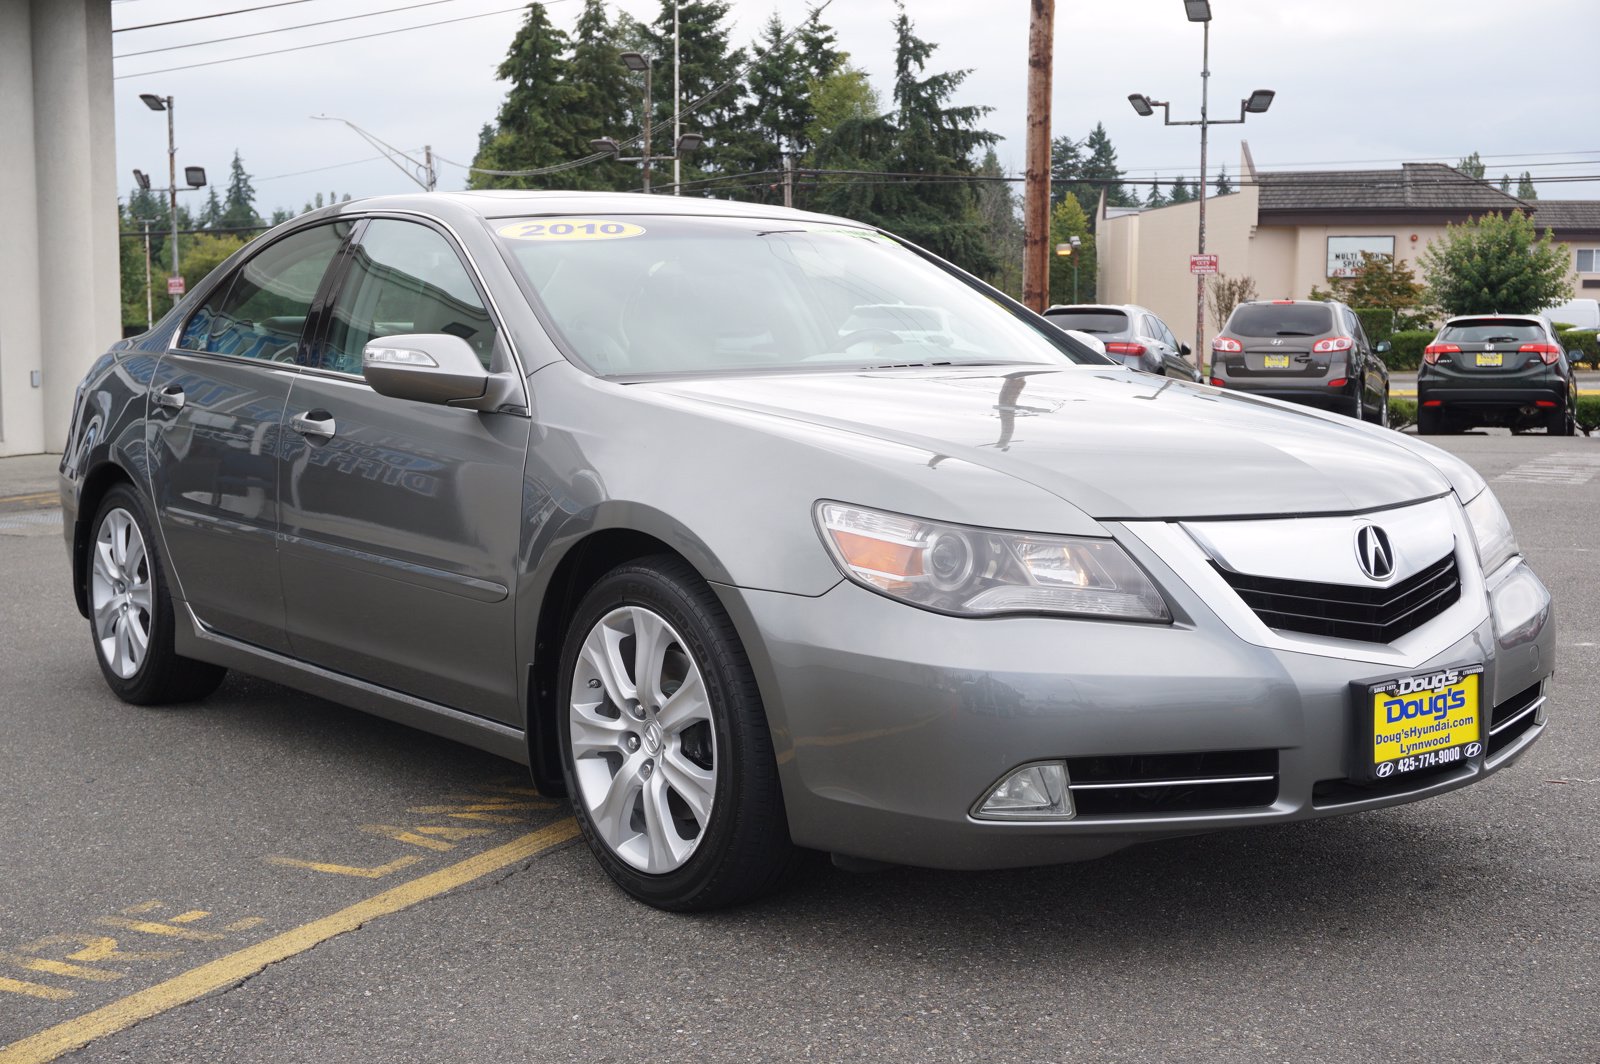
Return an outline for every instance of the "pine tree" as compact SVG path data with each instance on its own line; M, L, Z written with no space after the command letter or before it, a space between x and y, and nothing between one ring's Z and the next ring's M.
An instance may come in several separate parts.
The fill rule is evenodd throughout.
M1499 189L1502 193L1511 194L1512 188L1512 180L1509 174L1507 173L1502 175L1499 184Z
M1519 178L1516 194L1517 198L1526 201L1532 201L1537 200L1538 196L1530 171L1525 170Z
M1475 151L1468 156L1458 161L1455 168L1462 173L1476 180L1483 180L1485 176L1485 166L1478 152Z
M217 228L223 222L224 208L215 185L211 185L208 189L208 196L199 218L199 227L207 229Z
M1083 177L1087 183L1074 191L1086 216L1093 219L1098 211L1100 193L1104 191L1106 202L1109 206L1137 206L1137 200L1128 193L1122 182L1125 173L1117 166L1116 151L1102 123L1098 123L1083 144L1088 153L1082 168Z
M1082 180L1082 162L1079 144L1070 137L1064 135L1053 138L1051 142L1051 202L1053 207L1069 194L1074 194L1074 189Z
M498 78L511 84L498 115L493 139L474 161L476 168L495 170L522 170L544 167L569 160L580 153L570 126L570 109L577 93L566 78L568 41L566 34L551 24L543 3L529 3L526 17L497 72ZM530 178L473 174L468 187L545 187L565 184L568 178L561 174Z
M739 141L743 128L745 88L738 75L746 60L743 49L729 49L728 13L731 5L727 0L681 0L678 11L681 109L704 100L693 112L683 115L683 131L701 133L706 139L702 148L682 163L684 182L709 174L738 170ZM661 10L655 22L641 28L646 50L659 58L654 94L655 120L659 136L652 139L656 150L671 156L673 104L671 86L673 44L674 0L661 0ZM670 181L671 163L664 160L665 176L662 183Z
M1144 204L1146 208L1157 208L1167 205L1169 200L1162 192L1158 174L1153 181Z
M1234 192L1234 188L1227 174L1227 169L1225 163L1219 171L1215 186L1215 195L1219 197L1228 195Z
M1019 213L1018 197L1008 182L1002 179L1004 175L995 151L991 146L977 170L980 175L996 179L983 182L977 189L977 210L983 225L983 239L986 250L994 264L992 272L984 277L987 282L1020 300L1022 292L1023 229Z
M574 28L569 76L574 95L570 102L569 123L576 150L582 155L590 154L589 142L605 136L624 142L638 133L638 112L642 103L640 89L619 57L625 49L619 45L625 26L608 20L604 0L586 0ZM564 187L603 190L626 190L639 186L639 166L606 160L559 174Z
M1174 183L1169 194L1169 203L1174 204L1189 202L1197 199L1197 193L1181 175Z
M754 191L758 195L776 187L784 153L806 151L806 131L812 119L808 78L802 75L803 57L796 40L785 40L788 34L780 18L774 13L765 25L760 39L751 46L754 59L745 79L750 94L744 108L739 135L729 143L725 162L741 170L753 173L769 172L772 181Z
M221 225L238 228L259 225L261 220L254 208L255 193L248 174L245 170L239 153L236 148L231 164L229 180L221 217Z

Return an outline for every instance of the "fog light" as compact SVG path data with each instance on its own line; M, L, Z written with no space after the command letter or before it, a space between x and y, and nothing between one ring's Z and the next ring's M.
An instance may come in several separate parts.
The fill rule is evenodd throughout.
M1074 815L1065 765L1060 762L1043 762L1024 766L1010 772L982 802L975 815L982 818L999 819L1067 819Z

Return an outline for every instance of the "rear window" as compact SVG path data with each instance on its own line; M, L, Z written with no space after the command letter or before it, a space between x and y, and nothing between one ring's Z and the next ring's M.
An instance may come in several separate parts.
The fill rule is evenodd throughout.
M1128 319L1126 314L1120 311L1098 310L1068 310L1047 312L1046 317L1054 324L1063 329L1073 329L1092 334L1109 334L1125 332L1128 328Z
M1250 304L1236 307L1225 329L1228 334L1249 337L1314 336L1334 332L1332 308L1319 304Z
M1544 331L1538 323L1524 319L1468 319L1448 324L1439 336L1441 340L1459 343L1486 343L1537 342L1545 340Z

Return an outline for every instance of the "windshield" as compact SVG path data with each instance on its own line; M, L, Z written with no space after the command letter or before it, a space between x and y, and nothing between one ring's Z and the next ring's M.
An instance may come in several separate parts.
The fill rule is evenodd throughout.
M1483 343L1538 342L1545 340L1543 329L1538 323L1526 320L1510 319L1473 319L1453 322L1445 326L1440 336L1441 340L1458 342Z
M1046 317L1054 324L1064 329L1074 329L1093 334L1113 334L1125 332L1129 329L1128 317L1124 312L1112 310L1092 309L1082 310L1051 310L1046 312Z
M933 365L1104 363L1055 330L1038 330L985 294L887 237L865 229L797 221L636 215L624 217L497 219L490 223L572 352L603 375L636 376L733 371Z
M1317 336L1334 331L1331 309L1323 304L1297 304L1245 304L1236 308L1225 329L1228 334L1249 337Z

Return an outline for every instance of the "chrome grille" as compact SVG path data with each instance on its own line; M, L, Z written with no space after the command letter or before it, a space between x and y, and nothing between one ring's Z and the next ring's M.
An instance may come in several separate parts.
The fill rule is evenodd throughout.
M1178 754L1127 755L1067 758L1069 788L1078 817L1160 814L1245 808L1270 805L1278 799L1278 751L1269 749Z
M1460 599L1460 576L1453 552L1405 580L1386 588L1278 579L1239 573L1212 562L1213 567L1269 628L1375 643L1389 643L1444 612Z

